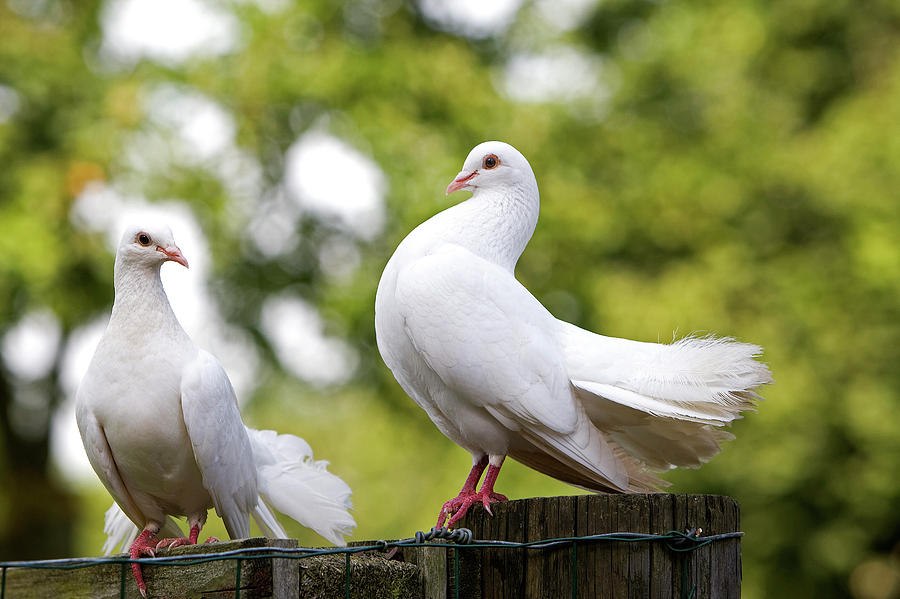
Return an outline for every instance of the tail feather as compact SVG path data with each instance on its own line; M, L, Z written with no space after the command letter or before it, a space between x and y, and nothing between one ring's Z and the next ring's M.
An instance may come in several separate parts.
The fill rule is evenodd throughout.
M286 538L287 534L271 508L289 516L336 545L345 546L344 537L350 534L356 523L348 511L353 507L350 500L351 488L338 477L327 471L328 461L314 460L310 445L295 435L280 435L272 431L261 431L247 428L258 473L258 487L259 499L252 511L253 518L266 535L273 538ZM114 502L105 514L104 534L108 535L103 547L104 554L108 555L117 549L126 550L138 535L139 529ZM163 537L182 537L184 533L172 518L167 518L159 535Z
M277 518L262 498L260 497L257 504L252 513L253 519L268 538L287 538L287 533L278 521Z
M344 537L350 534L355 526L355 521L348 511L353 507L350 500L351 488L338 477L327 471L327 461L313 459L312 452L308 444L298 437L291 435L279 435L273 431L261 431L248 429L258 470L258 491L263 500L258 507L261 514L254 513L257 522L270 516L274 519L266 504L311 529L335 545L344 546Z
M622 384L646 396L662 398L678 404L715 404L738 412L759 398L752 390L773 380L767 366L755 359L762 354L762 348L756 345L738 342L730 338L700 337L686 337L667 345L659 344L648 355L623 377Z
M754 390L773 381L766 365L756 359L763 352L759 346L738 342L730 338L700 337L686 337L669 344L640 342L598 335L558 320L569 374L575 385L602 397L655 415L715 424L729 422L739 416L740 412L752 408L760 398Z
M659 488L671 485L647 470L644 464L613 442L607 441L625 475L625 484L617 484L608 478L598 474L582 462L558 451L543 440L530 436L523 436L522 442L510 447L510 457L531 468L559 480L590 491L614 493L649 493L658 492Z
M773 380L767 366L756 359L763 353L759 346L738 342L730 338L687 337L669 344L647 343L601 336L560 321L561 338L571 381L592 422L619 446L653 470L664 470L678 466L697 467L719 452L721 443L733 436L717 428L740 418L743 411L753 411L761 398L755 390Z
M729 406L724 406L717 404L704 404L698 405L686 402L669 401L612 385L589 381L573 380L572 382L576 389L621 405L641 411L652 416L670 418L706 424L719 425L726 424L739 417L739 409ZM749 402L743 409L752 409L753 403Z
M661 416L611 401L590 391L576 388L576 393L584 405L592 422L604 431L609 438L628 453L642 461L650 470L662 471L677 467L696 468L710 459L720 451L722 443L733 438L730 433L700 421Z
M658 488L668 484L646 470L645 464L623 450L616 439L606 431L601 431L591 420L586 410L581 409L574 431L563 435L551 429L538 426L522 428L509 449L509 455L521 463L560 480L589 490L607 492L655 492Z

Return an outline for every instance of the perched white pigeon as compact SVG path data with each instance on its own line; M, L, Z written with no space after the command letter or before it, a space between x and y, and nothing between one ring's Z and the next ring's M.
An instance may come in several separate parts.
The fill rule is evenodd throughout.
M473 196L422 223L402 241L384 269L376 294L375 325L379 352L403 389L426 412L441 432L471 453L474 465L458 496L443 504L436 526L456 523L472 504L506 500L492 489L506 455L552 477L589 490L612 492L651 492L666 483L651 473L680 466L697 467L717 453L730 434L715 427L729 423L760 399L753 390L772 380L766 365L755 360L762 348L728 339L687 337L668 345L605 337L557 319L514 278L514 268L533 233L539 215L539 189L529 163L514 147L494 140L475 147L446 191L472 190ZM479 491L475 489L486 467L487 473Z
M160 267L166 260L188 265L167 226L128 227L119 244L114 270L115 298L110 320L76 395L76 416L85 449L95 471L116 502L106 515L107 552L135 537L137 526L142 530L130 547L130 556L152 555L158 547L196 543L210 507L215 507L232 539L250 536L250 514L269 537L287 537L270 507L286 514L338 546L356 525L349 512L351 488L326 469L327 461L313 461L310 446L299 437L246 428L242 422L235 394L222 365L209 353L196 347L177 321L160 280ZM187 516L190 538L185 538L171 517ZM139 591L146 597L146 588L139 565L132 564ZM160 533L180 538L155 540Z

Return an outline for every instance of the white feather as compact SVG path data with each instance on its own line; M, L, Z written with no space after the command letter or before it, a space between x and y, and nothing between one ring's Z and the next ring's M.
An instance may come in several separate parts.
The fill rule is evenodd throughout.
M250 514L269 538L287 538L287 534L268 504L305 526L314 530L331 543L341 546L346 545L345 537L351 534L356 523L349 511L352 507L350 487L341 479L327 471L328 461L314 460L311 446L302 438L269 430L247 429L252 449L253 462L258 474L258 499ZM106 512L104 533L108 535L103 547L104 554L109 554L120 547L127 548L140 531L115 502ZM184 536L176 522L169 518L158 536L165 537Z
M558 320L567 368L575 386L601 398L657 416L721 426L739 417L743 410L752 410L759 397L754 390L760 386L773 381L766 366L755 359L763 351L758 346L734 341L729 338L701 337L687 337L668 344L638 342L598 335Z
M248 429L258 472L258 486L261 506L269 505L309 528L336 545L345 545L345 536L350 534L356 523L348 511L352 508L350 488L343 480L327 471L328 461L314 460L311 448L303 439L292 435L278 434L273 431Z
M102 549L104 555L110 555L118 550L124 552L136 538L139 532L137 527L122 511L118 504L114 502L105 514L104 523L104 532L107 536Z
M730 423L759 399L755 390L772 380L766 365L756 360L762 349L727 338L689 337L670 344L646 343L601 336L556 319L514 278L514 268L537 223L540 196L530 164L515 148L500 142L486 142L474 148L448 191L470 189L473 197L424 221L403 240L385 267L376 296L376 334L379 352L401 386L426 412L441 432L470 452L476 464L486 454L495 465L508 455L549 475L586 488L611 491L647 491L665 483L647 471L679 466L695 467L712 457L731 435L715 427Z
M118 505L106 513L104 551L112 551L137 535L129 524L168 536L183 536L170 516L187 516L190 525L204 525L209 507L215 507L232 538L248 537L251 512L265 531L283 537L284 531L261 496L289 515L298 514L306 524L337 544L355 524L348 512L350 489L339 479L325 470L325 462L313 462L309 445L299 437L247 430L241 420L235 395L225 370L211 354L196 347L175 318L160 280L159 267L168 258L186 264L167 227L132 227L124 234L117 253L115 271L115 300L110 320L76 396L76 418L90 463Z

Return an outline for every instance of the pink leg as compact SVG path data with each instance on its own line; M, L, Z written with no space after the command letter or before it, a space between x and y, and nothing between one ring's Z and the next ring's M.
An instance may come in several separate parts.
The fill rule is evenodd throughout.
M507 501L507 497L501 494L494 492L493 488L502 466L504 457L498 466L489 465L480 489L477 494L473 495L467 505L463 505L460 510L453 514L448 523L448 527L451 527L464 516L470 506L480 500L485 509L489 514L493 515L490 508L490 503L500 501Z
M190 535L190 539L191 544L197 544L201 525L194 525L191 529ZM204 541L204 543L215 543L219 542L219 538L211 536Z
M501 464L497 466L489 466L479 493L482 497L483 504L488 513L492 514L490 510L489 503L499 501L508 501L507 497L501 494L494 492L493 488L501 469L503 460L501 460Z
M485 455L478 461L474 463L470 472L458 496L444 503L441 510L436 526L438 528L442 527L447 518L459 509L468 500L475 495L476 486L481 476L488 464L488 456Z
M155 557L153 539L155 532L145 528L139 535L131 545L129 553L132 559L136 559L142 556ZM136 583L140 592L143 597L147 597L147 588L144 581L140 564L132 563L132 568Z
M446 525L450 528L463 517L471 505L480 501L491 516L490 503L498 501L506 501L507 497L501 494L494 492L493 488L505 457L501 460L499 465L488 465L485 477L480 489L477 493L471 491L474 491L474 484L470 492L464 496L462 492L458 498L447 503L456 502L451 507L456 509L449 510L446 515L452 515ZM444 510L442 510L442 516L444 516ZM439 524L443 523L442 519Z

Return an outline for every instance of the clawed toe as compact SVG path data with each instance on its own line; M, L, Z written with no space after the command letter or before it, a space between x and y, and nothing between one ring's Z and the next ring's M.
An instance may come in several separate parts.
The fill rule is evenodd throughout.
M480 502L488 513L492 516L494 516L489 504L500 501L507 501L506 497L500 494L492 492L478 492L467 496L457 503L454 499L452 506L456 508L447 512L450 518L447 524L448 528L453 526L466 514L469 508L477 502Z
M489 504L499 501L507 501L507 496L492 491L502 463L495 465L488 465L488 457L483 455L481 459L474 464L471 472L459 495L443 504L436 527L441 528L448 516L447 527L451 527L463 517L471 506L477 502L481 503L489 514L493 515ZM476 483L486 465L487 473L479 491L475 491Z
M462 517L475 500L476 494L473 493L459 496L444 503L437 522L436 528L441 528L446 521L448 527L455 523L458 519Z
M166 538L158 541L156 548L157 551L161 549L170 549L184 545L192 544L189 538L182 537L180 538Z

